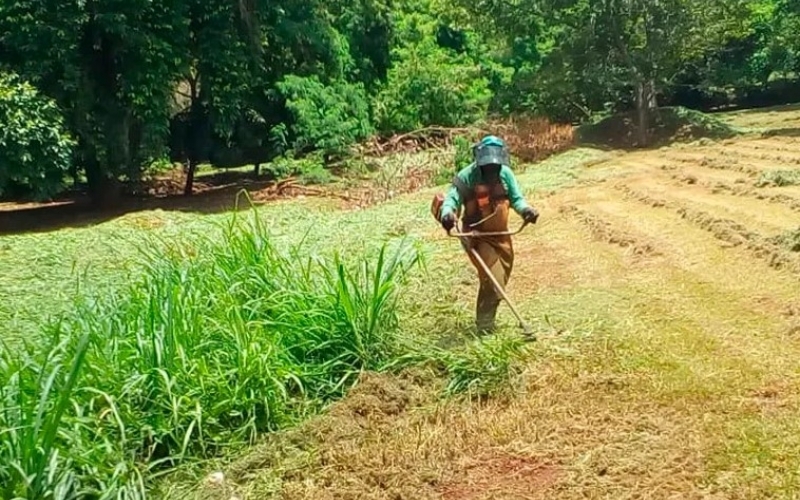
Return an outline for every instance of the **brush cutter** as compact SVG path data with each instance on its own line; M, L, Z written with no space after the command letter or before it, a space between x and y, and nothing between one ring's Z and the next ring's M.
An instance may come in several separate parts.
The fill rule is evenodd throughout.
M518 322L524 336L530 340L535 342L536 338L530 326L523 320L503 289L497 281L486 264L474 248L470 248L469 252L479 264L492 283L496 291L508 305ZM519 234L528 224L528 222L524 222L517 231L484 232L473 230L469 232L456 232L448 231L448 236L462 238L478 238L504 236L513 236ZM485 219L474 223L469 226L474 227L482 223ZM496 214L491 214L487 219ZM461 243L465 243L463 239Z

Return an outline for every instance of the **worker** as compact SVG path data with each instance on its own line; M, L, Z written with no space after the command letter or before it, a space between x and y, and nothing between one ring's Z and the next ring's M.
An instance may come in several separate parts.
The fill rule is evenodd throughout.
M539 216L537 210L528 204L510 167L510 156L505 141L490 134L473 147L473 162L458 172L444 197L441 207L441 225L448 233L456 226L456 214L463 206L462 232L473 230L485 232L499 232L508 231L509 206L528 223L536 223ZM473 247L495 277L499 285L505 289L514 264L514 251L510 235L480 238L462 238L462 244L468 252L469 257L479 274L479 288L476 307L476 328L479 334L494 332L497 308L501 299L490 280L469 251Z

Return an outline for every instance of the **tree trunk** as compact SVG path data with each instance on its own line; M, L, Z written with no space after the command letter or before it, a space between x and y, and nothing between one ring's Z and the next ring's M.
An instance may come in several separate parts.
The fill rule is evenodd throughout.
M79 171L76 163L73 162L69 169L69 174L72 179L73 183L73 189L77 190L80 184L80 180Z
M638 126L637 131L638 133L637 146L642 147L646 146L648 141L649 115L647 108L645 94L646 90L644 81L637 82L636 95L636 103L638 118Z
M189 196L193 194L193 186L194 178L196 167L196 162L190 157L187 161L187 175L186 182L184 190L184 195Z
M105 150L108 167L107 171L114 174L115 180L120 174L127 173L130 180L134 182L140 177L140 173L133 171L140 168L133 163L130 152L130 127L131 115L122 104L109 96L106 106Z
M193 183L197 165L206 159L206 148L209 141L210 131L210 125L209 118L203 103L208 100L208 87L199 83L199 77L196 73L189 80L190 85L191 99L188 121L187 145L187 177L184 192L185 197L193 194Z
M97 208L111 208L120 202L121 188L117 174L130 166L130 146L129 127L130 113L125 105L119 100L118 61L119 49L115 38L104 30L102 23L98 21L97 0L86 2L85 8L89 18L81 37L80 47L81 63L84 72L85 84L88 88L86 97L91 98L87 104L88 110L98 125L104 128L100 138L90 128L87 134L88 144L83 149L84 156L83 160L87 177L88 189L93 205Z
M105 209L114 207L119 203L120 197L120 187L116 178L109 175L108 169L103 167L96 159L90 158L85 165L85 169L87 177L88 190L93 207L97 209Z
M640 147L646 147L649 143L649 135L651 113L657 106L655 88L655 82L651 79L637 81L636 96L636 102L638 118L638 125L637 129L638 135L637 145Z

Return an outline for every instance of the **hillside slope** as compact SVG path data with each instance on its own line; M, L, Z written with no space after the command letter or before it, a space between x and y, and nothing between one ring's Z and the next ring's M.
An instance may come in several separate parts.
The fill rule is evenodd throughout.
M519 179L541 211L541 223L515 238L518 258L508 293L541 333L523 372L507 395L488 399L440 399L438 378L421 371L400 377L368 376L353 393L322 416L296 430L276 436L224 468L223 483L171 484L173 497L318 499L679 498L791 498L800 486L800 378L800 187L791 180L800 167L800 138L783 128L779 133L618 155L595 152L581 167L567 168L573 159L587 160L584 151L572 152L530 169ZM365 236L389 228L423 238L431 252L429 276L421 277L405 324L453 340L470 320L477 281L455 241L447 239L426 214L430 190L372 210L375 223L363 226ZM501 305L505 335L515 335L511 313ZM777 121L772 111L769 123L789 123L796 111Z

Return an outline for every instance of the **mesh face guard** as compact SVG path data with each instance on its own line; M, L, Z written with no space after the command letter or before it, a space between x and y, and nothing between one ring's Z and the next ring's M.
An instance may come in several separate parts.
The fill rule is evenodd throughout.
M479 167L490 164L510 166L510 156L508 150L504 144L488 143L480 143L473 148L473 155L475 163Z

